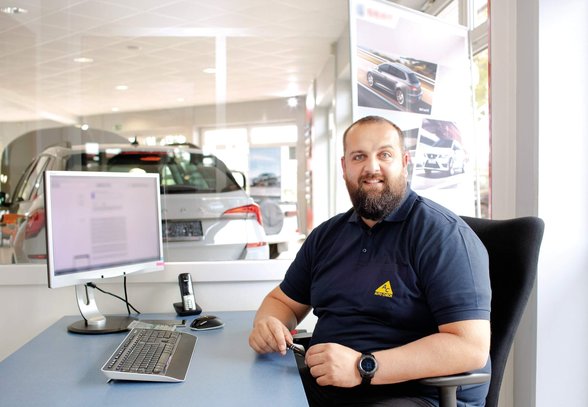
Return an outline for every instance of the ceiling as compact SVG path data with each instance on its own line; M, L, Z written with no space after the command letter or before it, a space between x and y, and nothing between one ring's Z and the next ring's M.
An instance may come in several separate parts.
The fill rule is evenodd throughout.
M266 99L303 95L327 60L331 46L342 34L348 19L347 0L4 0L0 0L0 8L17 7L27 11L14 14L0 13L0 122L49 119L68 124L79 123L84 116L107 113ZM398 0L400 4L420 10L429 0ZM205 69L216 68L216 73L206 73ZM87 58L86 62L76 62L75 58Z

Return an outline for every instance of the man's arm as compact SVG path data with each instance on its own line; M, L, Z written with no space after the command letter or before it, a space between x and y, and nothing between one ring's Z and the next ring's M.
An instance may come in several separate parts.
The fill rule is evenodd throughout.
M467 320L439 326L440 332L426 337L398 348L374 353L377 360L381 359L380 368L373 380L373 384L391 383L436 376L455 374L477 369L484 367L488 361L490 345L490 323L486 320Z
M292 336L289 331L294 329L303 318L307 315L311 306L299 303L291 299L277 286L264 299L254 319L253 329L249 338L249 344L256 352L261 353L279 352L285 355L286 351L286 343L292 343Z
M379 367L372 380L372 384L388 384L429 377L459 373L481 368L487 363L490 345L490 323L485 320L466 320L439 326L439 332L400 347L374 352ZM312 346L306 353L306 362L319 385L332 385L342 387L352 387L362 383L357 367L360 353L352 349L336 344L329 343Z

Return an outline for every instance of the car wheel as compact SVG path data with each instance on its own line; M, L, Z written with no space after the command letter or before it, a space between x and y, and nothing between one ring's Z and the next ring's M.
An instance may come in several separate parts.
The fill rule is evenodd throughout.
M395 94L396 99L399 104L403 106L405 105L405 99L404 92L400 89L396 89Z
M374 86L375 82L372 73L368 73L367 76L367 81L369 86L372 87Z
M448 167L448 175L452 176L456 174L455 173L454 162L452 158L449 162Z
M273 243L269 245L270 254L269 255L270 260L271 259L275 259L279 257L280 253L278 249L278 244Z

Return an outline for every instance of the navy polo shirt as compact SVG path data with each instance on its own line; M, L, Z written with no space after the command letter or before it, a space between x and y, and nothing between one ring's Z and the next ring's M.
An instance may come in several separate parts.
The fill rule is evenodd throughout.
M364 353L400 346L436 332L439 325L463 320L478 319L489 320L491 296L486 249L475 234L461 218L445 208L407 188L407 193L400 207L370 229L352 209L332 218L320 225L308 236L286 274L280 286L286 295L297 302L311 305L318 320L313 333L312 343L336 342Z

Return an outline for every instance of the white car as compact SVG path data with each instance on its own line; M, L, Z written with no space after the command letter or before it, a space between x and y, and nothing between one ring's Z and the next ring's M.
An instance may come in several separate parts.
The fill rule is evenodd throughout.
M426 159L423 166L426 174L429 174L433 171L437 171L445 173L448 176L453 176L458 170L461 174L465 172L466 160L466 154L460 143L455 140L449 139L441 139L428 148L425 155Z
M238 183L223 162L213 155L206 155L199 149L176 146L155 147L114 144L97 146L61 146L51 147L39 154L23 174L7 204L11 212L23 215L22 221L11 243L13 262L18 263L42 263L46 261L45 224L43 193L43 170L105 171L114 172L141 171L160 174L161 187L164 251L164 260L172 262L253 259L269 259L269 251L267 239L262 223L260 208Z

